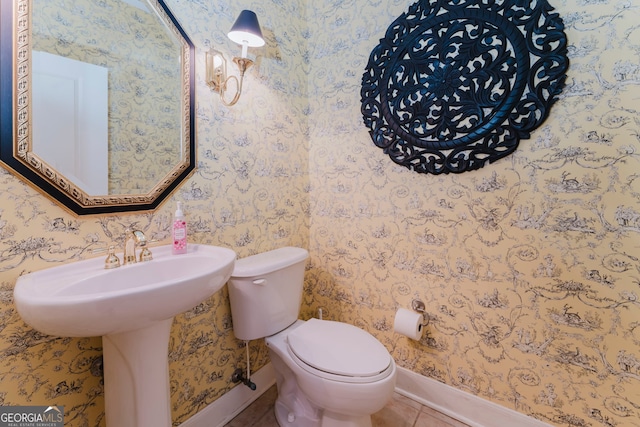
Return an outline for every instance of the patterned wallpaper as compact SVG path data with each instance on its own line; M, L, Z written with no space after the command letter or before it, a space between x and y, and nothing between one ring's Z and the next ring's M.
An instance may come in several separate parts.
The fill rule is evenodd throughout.
M35 0L33 11L33 37L35 49L109 68L109 194L137 194L149 192L178 162L182 153L179 143L181 135L181 88L179 56L180 47L170 36L164 25L140 2L140 8L123 1L102 2L91 0Z
M197 56L197 95L198 171L156 213L76 219L2 169L0 175L0 404L64 404L70 426L103 426L100 338L74 339L43 336L24 324L12 305L12 288L19 274L94 255L91 251L122 240L123 229L132 224L144 230L149 238L166 241L175 200L184 200L191 231L190 241L231 247L243 256L285 245L307 246L311 250L302 314L307 319L322 306L325 317L354 323L373 333L386 345L400 366L557 426L640 426L640 348L637 253L640 218L637 147L640 142L640 120L637 108L640 80L640 27L635 18L640 7L636 2L562 0L551 3L565 20L571 63L566 88L549 118L515 154L481 170L458 175L423 176L394 165L371 141L360 115L360 81L370 52L391 22L411 5L411 1L332 0L323 2L291 1L204 2L197 0L166 1L199 49L214 45L231 57L240 50L224 36L241 9L250 8L258 14L267 43L245 83L245 94L234 108L224 108L204 83L203 50ZM233 368L245 365L242 344L233 338L225 290L175 320L170 347L171 394L174 425L180 424L230 389ZM432 325L419 343L392 332L395 309L408 306L415 296L426 302ZM251 342L253 368L259 368L268 360L263 344Z
M359 325L375 334L390 350L400 366L557 426L640 426L640 302L638 248L640 244L640 118L638 103L640 96L640 3L633 1L549 0L565 22L571 63L565 91L551 110L551 117L512 155L478 171L446 176L424 176L395 165L373 143L362 123L358 93L367 58L393 20L408 9L411 2L352 1L309 2L309 19L310 105L311 245L314 263L307 279L305 314L310 317L321 306L325 315ZM431 322L420 343L393 333L394 311L399 307L409 308L414 297L424 300Z
M230 247L243 256L287 245L309 247L309 226L308 143L305 138L307 97L303 84L306 78L303 62L292 52L298 49L304 17L297 6L270 4L267 11L260 1L250 4L198 2L166 1L196 45L197 153L198 170L155 213L76 218L0 167L0 405L65 405L65 427L104 427L101 338L74 339L44 336L23 323L13 304L12 289L18 275L85 258L105 255L92 252L114 243L122 249L124 232L129 227L136 227L144 231L148 239L167 243L170 235L170 222L178 200L183 201L190 230L189 241ZM169 350L173 422L177 426L232 388L231 376L235 368L246 366L244 345L233 337L227 289L175 319ZM204 49L212 43L229 58L240 53L240 47L228 40L226 34L242 8L251 8L258 13L268 45L262 49L256 65L247 72L244 95L233 109L226 108L204 83ZM252 367L259 368L267 362L266 348L257 341L251 343ZM272 31L287 21L291 37ZM95 5L107 6L113 2L94 1ZM258 53L249 48L250 57Z

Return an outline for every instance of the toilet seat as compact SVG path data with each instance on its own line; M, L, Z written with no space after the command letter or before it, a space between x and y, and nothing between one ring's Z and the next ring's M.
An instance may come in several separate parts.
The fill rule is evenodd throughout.
M328 379L336 381L358 383L366 383L378 381L388 376L392 370L392 359L385 347L374 337L366 331L346 323L314 319L310 319L290 332L287 336L287 347L289 353L297 364L310 373Z

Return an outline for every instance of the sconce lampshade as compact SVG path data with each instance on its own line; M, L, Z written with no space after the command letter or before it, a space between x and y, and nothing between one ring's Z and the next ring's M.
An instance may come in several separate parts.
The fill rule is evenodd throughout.
M249 47L260 47L265 45L258 19L255 13L249 10L243 10L235 22L228 34L229 39L241 45L245 45Z

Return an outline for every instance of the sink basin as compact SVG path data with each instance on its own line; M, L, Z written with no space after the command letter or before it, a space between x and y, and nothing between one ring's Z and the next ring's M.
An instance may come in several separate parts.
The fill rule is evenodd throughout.
M189 244L187 254L171 255L171 246L152 247L153 260L131 264L108 270L104 270L104 257L81 261L31 273L18 278L14 291L14 300L18 311L24 321L39 331L50 335L84 337L102 335L105 397L105 418L107 427L172 427L171 416L168 359L168 345L174 316L195 306L221 289L230 277L237 256L233 250L214 246Z
M14 290L14 298L17 309L25 322L41 332L51 335L81 337L108 335L146 327L157 321L167 319L192 308L218 291L230 277L236 256L234 251L221 247L191 244L186 254L171 255L171 245L152 247L153 260L126 265L110 270L104 269L104 257L99 257L42 270L19 277Z

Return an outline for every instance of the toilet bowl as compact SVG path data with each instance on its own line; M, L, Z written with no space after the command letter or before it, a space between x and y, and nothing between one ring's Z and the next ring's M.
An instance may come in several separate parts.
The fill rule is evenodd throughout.
M247 340L264 337L275 373L278 392L275 408L277 420L281 427L371 427L371 415L383 408L392 397L396 379L396 365L386 348L368 332L347 323L315 319L305 321L297 319L301 301L305 264L308 254L305 249L286 247L238 260L229 283L229 289L234 333L238 339Z
M370 415L382 409L391 398L395 387L396 365L382 344L365 331L345 323L311 319L306 322L299 320L285 330L265 339L276 375L279 392L276 408L276 415L280 426L313 427L336 427L340 426L371 427Z

